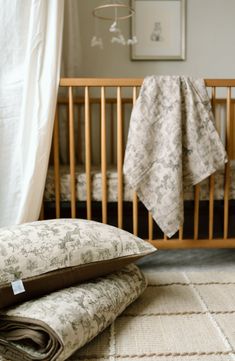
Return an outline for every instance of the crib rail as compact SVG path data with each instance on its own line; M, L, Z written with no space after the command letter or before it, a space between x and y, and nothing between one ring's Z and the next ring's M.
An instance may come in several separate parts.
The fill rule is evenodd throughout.
M57 219L61 216L60 181L59 140L59 128L58 109L61 104L66 105L68 110L69 132L69 157L70 173L71 217L80 217L77 211L76 182L76 166L74 128L75 117L74 106L79 104L84 106L85 138L85 163L86 185L86 219L93 219L92 206L92 190L91 179L92 153L91 110L92 104L100 104L100 146L101 160L100 165L102 180L102 223L108 223L108 215L107 172L108 167L107 160L107 104L116 105L116 118L111 107L110 115L112 119L111 124L116 127L116 141L111 139L112 147L116 146L116 163L118 179L117 194L117 225L122 229L125 215L123 206L124 202L123 194L124 188L122 167L125 148L124 136L125 114L124 108L125 104L135 104L143 79L139 78L130 79L122 78L62 78L59 86L67 91L69 95L64 95L58 99L53 136L53 154L56 215ZM226 108L226 139L225 143L229 160L225 167L224 178L223 219L223 237L215 238L214 234L215 204L215 175L209 176L208 219L208 238L199 239L200 207L200 185L194 186L194 229L191 237L184 238L184 225L180 228L177 238L169 239L164 235L156 234L155 229L156 225L150 213L147 214L148 235L147 240L159 248L222 248L235 247L235 237L229 236L229 229L232 216L229 209L231 180L230 167L230 160L235 158L234 116L235 110L235 104L232 98L232 91L235 86L235 79L206 79L205 83L210 91L213 112L218 104L224 104ZM134 191L132 203L132 230L135 235L139 235L139 199ZM220 88L226 89L226 98L217 97L217 93ZM123 87L131 90L131 96L123 96ZM85 96L73 95L76 89L81 89ZM79 146L81 150L82 135L78 126ZM112 88L114 95L107 97L107 88ZM95 88L99 95L94 97L89 94Z
M109 87L118 87L116 86L126 87L141 86L143 82L143 78L62 78L60 81L60 86L65 87L73 86L71 87L79 86L83 87L85 86L98 87L102 86ZM235 87L235 79L205 79L206 86L211 87Z

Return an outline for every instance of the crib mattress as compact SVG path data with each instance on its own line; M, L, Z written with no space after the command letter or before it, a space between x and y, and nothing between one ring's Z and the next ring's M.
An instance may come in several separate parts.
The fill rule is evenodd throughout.
M91 170L91 186L92 192L91 196L93 201L102 201L102 177L100 167L94 166ZM114 167L110 167L107 172L107 198L109 202L116 202L118 198L117 191L118 179L117 175L117 171ZM70 181L69 166L64 165L60 167L60 183L61 201L70 201L71 197L70 192ZM76 168L76 172L75 176L76 180L76 194L77 200L82 201L86 201L87 194L86 183L86 175L84 167L80 166ZM44 195L44 199L48 201L53 201L55 198L54 175L53 167L49 167L46 183L45 191ZM124 185L123 189L125 201L132 201L132 195L133 193L130 187L127 183L124 176Z
M107 171L107 196L108 202L117 202L118 198L118 178L117 169L114 167L110 167ZM60 166L60 201L71 201L70 188L70 179L69 166L62 165L64 166ZM92 192L91 196L93 201L102 201L102 176L100 168L96 166L93 166L91 172L91 184ZM86 201L86 175L84 167L81 166L77 167L75 176L76 180L76 196L78 201ZM46 183L44 197L45 201L54 201L55 199L54 172L53 167L49 167ZM215 172L215 185L214 200L220 200L224 199L224 171ZM200 183L200 200L209 200L209 178ZM133 201L133 191L127 183L125 176L123 178L123 201ZM230 175L230 199L235 199L235 164L232 163ZM184 200L194 200L194 188L188 185L184 190Z

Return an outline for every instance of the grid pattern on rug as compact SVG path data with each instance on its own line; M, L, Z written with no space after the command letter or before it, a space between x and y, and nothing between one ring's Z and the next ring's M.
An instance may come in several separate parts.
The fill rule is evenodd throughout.
M74 361L135 361L139 360L144 361L235 361L235 271L218 272L214 271L174 272L162 272L150 270L146 272L149 282L147 289L140 298L127 308L123 314L117 318L113 324L91 342L75 353L69 360Z

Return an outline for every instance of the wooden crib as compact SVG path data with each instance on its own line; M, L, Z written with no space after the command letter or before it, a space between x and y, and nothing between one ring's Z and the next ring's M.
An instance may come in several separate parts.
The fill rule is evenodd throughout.
M129 107L129 113L137 98L143 79L133 78L127 79L123 78L65 78L60 81L61 94L58 98L55 120L50 165L50 174L53 179L53 195L51 199L44 198L44 207L42 207L41 218L58 218L63 217L63 207L66 203L66 216L99 220L105 223L111 223L128 230L144 238L158 248L235 248L235 203L232 189L235 184L235 168L233 180L233 159L235 159L235 133L234 124L235 106L234 97L235 79L209 79L205 80L211 98L212 108L216 115L218 132L223 136L229 160L225 167L223 174L210 176L207 183L207 195L204 200L200 200L201 185L195 185L193 192L193 198L188 201L192 207L191 213L187 221L187 202L185 202L185 222L175 237L168 239L157 227L151 216L138 199L136 193L125 195L126 190L122 171L129 117L125 108ZM65 203L61 198L62 176L61 146L61 138L67 139L68 149L68 164L69 170L66 176L69 186L69 195ZM79 183L77 165L84 162L84 171L79 171L85 182L85 199L79 200L77 193L81 192L76 184ZM93 189L93 183L100 178L100 197L94 202ZM115 174L116 194L110 203L109 187ZM93 172L92 151L94 155L101 154L96 167L99 171ZM61 129L61 108L65 109L63 119L66 131ZM222 180L222 191L217 189L217 176ZM110 222L110 213L116 217L116 223ZM100 204L100 220L97 216L97 204ZM187 222L192 223L191 231L187 230ZM100 144L94 151L94 142ZM139 228L145 228L144 237ZM201 223L203 223L204 231L200 232ZM110 163L115 171L110 173ZM220 113L223 108L224 118ZM129 222L129 229L124 225ZM50 212L46 212L49 204ZM94 107L96 119L94 121ZM220 232L216 231L220 225Z

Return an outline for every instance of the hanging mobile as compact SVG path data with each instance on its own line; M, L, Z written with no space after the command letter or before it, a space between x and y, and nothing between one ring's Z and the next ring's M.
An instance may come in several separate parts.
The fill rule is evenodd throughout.
M137 40L136 36L134 36L130 39L126 40L125 39L120 28L119 29L118 24L119 20L124 20L132 17L135 13L134 9L123 3L112 3L108 4L102 5L95 7L92 12L94 17L103 20L109 20L113 21L109 28L109 32L113 33L113 35L111 39L111 43L117 43L123 45L130 45L134 44L138 41ZM118 10L122 10L120 9L126 10L128 14L120 15L118 14ZM113 8L114 10L114 15L107 14L108 9L109 10ZM93 37L95 43L96 41L97 43L98 39ZM100 37L99 40L103 40Z
M91 47L96 47L96 46L100 48L101 49L103 49L103 41L99 33L98 25L97 20L95 17L95 29L94 33L95 33L92 38L91 41Z

